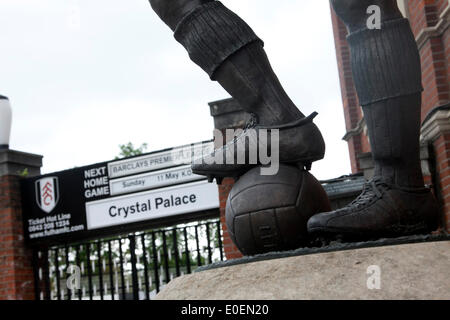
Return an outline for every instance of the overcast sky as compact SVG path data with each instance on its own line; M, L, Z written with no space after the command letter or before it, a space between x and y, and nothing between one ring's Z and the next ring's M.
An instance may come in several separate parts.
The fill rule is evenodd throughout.
M157 17L146 0L0 0L0 93L9 97L13 108L13 126L10 145L12 149L44 155L43 174L109 160L119 153L118 145L132 142L136 145L146 142L150 151L212 139L213 122L207 103L229 97L219 84L211 81L201 69L190 61L183 47L175 41L169 28ZM315 121L321 129L327 144L326 158L313 166L312 172L319 180L351 173L347 144L342 140L345 130L328 0L223 0L224 4L244 18L264 41L272 65L288 93L303 113L320 112Z

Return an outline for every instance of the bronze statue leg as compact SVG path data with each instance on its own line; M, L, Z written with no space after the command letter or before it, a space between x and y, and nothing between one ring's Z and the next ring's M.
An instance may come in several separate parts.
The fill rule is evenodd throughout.
M153 9L174 32L175 37L187 50L191 59L207 73L211 79L219 82L240 104L242 108L253 115L252 127L284 127L280 132L280 139L284 141L280 145L280 162L297 163L309 168L312 162L323 158L325 146L320 131L312 122L313 116L305 118L285 92L271 66L263 47L263 42L243 20L218 1L198 0L150 0ZM219 149L204 158L202 163L193 166L194 173L206 175L210 178L238 176L255 165L231 163L212 159L225 159L227 150L237 150L237 142L233 142L225 148ZM247 137L238 140L245 144ZM295 150L290 155L288 150ZM250 142L256 140L249 137ZM242 147L248 149L248 144ZM244 135L250 134L248 130Z
M248 112L258 115L259 123L268 125L281 124L304 117L285 92L271 66L261 41L255 36L247 37L250 29L240 18L224 10L209 10L216 13L212 15L207 13L195 22L191 18L193 30L185 30L187 37L204 37L207 32L210 37L226 43L224 38L236 37L229 42L230 50L218 47L206 40L202 49L206 51L209 46L217 55L212 58L216 63L213 70L205 68L213 80L217 80ZM209 0L150 0L153 9L170 28L175 31L181 20L196 8L199 13L203 5L215 1ZM234 28L233 34L226 34L219 28L221 15L227 19L230 27ZM188 39L183 39L181 44L189 46ZM205 69L203 61L193 60ZM192 54L198 55L197 51Z
M361 196L345 208L332 212L319 214L311 218L308 223L308 231L318 233L366 236L399 236L412 233L432 231L436 228L438 210L435 198L429 189L425 188L420 163L420 149L419 145L421 110L421 69L419 52L408 21L402 17L394 0L332 0L332 4L336 12L347 26L349 31L348 40L351 51L351 59L354 82L364 114L375 164L375 178L367 183ZM381 29L369 29L366 22L368 18L366 12L368 5L377 4L381 10Z
M408 21L402 17L395 0L332 0L333 5L336 11L349 28L348 40L351 48L352 58L352 68L360 102L363 108L376 167L376 175L385 177L397 185L407 187L423 187L423 179L420 166L419 149L421 94L422 89L421 80L421 70L419 53L411 30ZM382 24L380 30L367 30L366 21L368 17L366 11L367 7L373 4L379 5L381 9L381 20Z

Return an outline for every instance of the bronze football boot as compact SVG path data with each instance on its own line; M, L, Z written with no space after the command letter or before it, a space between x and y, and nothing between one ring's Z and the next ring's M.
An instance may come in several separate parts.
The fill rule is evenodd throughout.
M192 165L192 169L194 173L207 176L211 183L215 177L219 185L224 177L232 177L237 178L251 168L257 165L269 166L274 164L269 162L293 164L302 169L310 170L312 162L322 159L325 151L325 145L321 133L312 121L318 113L313 113L312 115L287 124L270 126L258 124L256 121L250 121L242 133L226 144L216 150L212 153L194 161ZM263 155L270 155L270 157L261 158L260 148L264 148ZM276 174L276 171L271 171L267 169L267 175L271 175ZM276 135L273 129L277 130Z

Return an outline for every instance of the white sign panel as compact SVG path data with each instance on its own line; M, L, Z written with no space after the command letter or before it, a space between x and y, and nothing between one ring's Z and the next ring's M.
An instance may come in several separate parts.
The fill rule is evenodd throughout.
M219 202L217 185L204 181L187 184L143 192L129 195L86 203L86 208L87 228L89 230L148 220L199 211L218 208Z
M160 171L156 171L144 174L111 180L110 183L110 189L111 195L116 195L147 190L170 185L195 181L204 179L205 177L193 173L190 165Z
M109 163L108 168L110 178L115 178L161 169L183 164L190 164L193 158L199 155L212 153L214 147L212 142L201 144L191 146L181 147L171 150L154 154L147 155L130 159L126 159Z

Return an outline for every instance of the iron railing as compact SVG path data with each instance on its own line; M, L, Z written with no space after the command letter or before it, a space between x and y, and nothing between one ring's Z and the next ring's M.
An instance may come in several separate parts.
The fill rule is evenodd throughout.
M37 249L34 250L34 261L36 297L41 300L140 300L151 299L171 280L176 277L193 272L197 268L202 265L224 260L224 256L220 221L212 220L201 223L188 224L175 227L130 234L125 236Z

